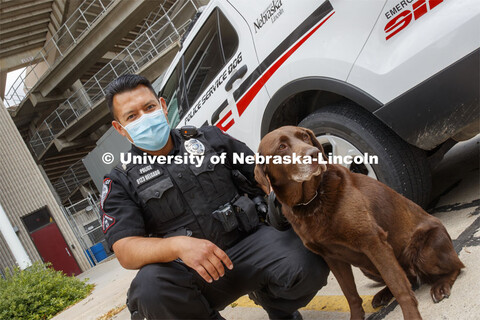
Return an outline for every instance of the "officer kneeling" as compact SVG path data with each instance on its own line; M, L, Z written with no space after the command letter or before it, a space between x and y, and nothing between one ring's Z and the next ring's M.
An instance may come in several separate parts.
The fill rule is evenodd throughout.
M168 127L166 100L157 96L148 80L138 75L124 75L109 84L107 89L106 100L114 119L112 123L116 130L133 144L130 153L132 157L146 154L156 156L191 154L204 157L202 163L162 164L119 164L104 179L101 203L103 212L102 225L108 242L122 266L128 269L140 269L129 289L128 307L134 319L222 319L219 312L242 295L246 294L265 309L271 319L301 319L298 308L305 306L326 283L329 270L322 258L308 251L291 229L282 232L259 221L257 210L265 211L265 205L258 196L264 197L263 192L249 181L254 181L254 164L232 164L233 153L254 154L246 145L225 134L216 127L190 128L184 132ZM224 153L227 155L225 164L211 164L210 157Z

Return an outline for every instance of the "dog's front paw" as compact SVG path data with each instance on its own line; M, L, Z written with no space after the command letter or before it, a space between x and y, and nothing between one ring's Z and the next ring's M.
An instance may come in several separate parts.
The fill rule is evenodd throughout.
M373 308L378 308L384 306L385 306L390 302L393 297L392 293L388 287L385 287L377 293L374 297L372 301L372 304Z
M431 296L434 303L437 303L444 299L449 297L451 292L451 285L445 282L440 282L442 283L437 283L432 286L430 292L431 292Z
M365 318L364 314L356 315L351 314L350 320L364 320Z

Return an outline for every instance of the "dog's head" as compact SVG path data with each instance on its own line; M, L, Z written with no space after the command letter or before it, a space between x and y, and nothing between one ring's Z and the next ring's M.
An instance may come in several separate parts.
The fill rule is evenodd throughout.
M255 178L262 188L268 194L273 189L280 201L290 206L301 202L314 196L316 191L315 177L320 176L326 169L326 165L318 162L326 159L323 148L311 130L305 128L290 126L285 126L268 133L261 141L257 152L266 160L270 156L281 156L284 161L281 163L272 163L274 158L270 158L270 163L263 164L257 163L255 170ZM302 163L285 163L285 159L289 158L294 160L295 155Z

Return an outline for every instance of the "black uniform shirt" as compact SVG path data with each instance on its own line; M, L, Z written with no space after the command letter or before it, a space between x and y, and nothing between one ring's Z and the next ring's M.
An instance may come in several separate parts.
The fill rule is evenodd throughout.
M143 209L136 188L126 176L126 172L135 168L144 167L145 164L139 165L129 164L127 165L120 165L105 176L103 186L101 200L101 208L103 212L102 223L103 230L106 235L106 239L110 247L118 240L126 237L137 236L147 236L149 227L153 227L146 225ZM255 183L254 176L254 164L245 164L233 163L233 153L249 155L253 155L253 151L243 143L224 133L215 126L198 128L203 133L205 138L218 154L227 153L227 161L226 165L231 168L239 170L246 178ZM181 139L174 134L170 133L174 146L169 155L175 155L179 154L180 150ZM133 145L129 152L133 155L144 155L143 151ZM176 164L169 164L173 166Z

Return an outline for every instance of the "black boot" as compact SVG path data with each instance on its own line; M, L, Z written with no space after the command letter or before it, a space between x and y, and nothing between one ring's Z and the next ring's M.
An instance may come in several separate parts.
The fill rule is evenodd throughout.
M290 314L287 314L283 312L279 311L275 311L267 312L268 315L270 320L302 320L303 318L299 311L297 310Z

